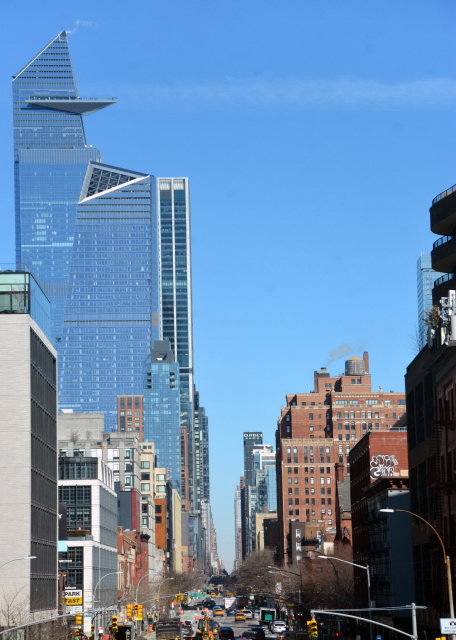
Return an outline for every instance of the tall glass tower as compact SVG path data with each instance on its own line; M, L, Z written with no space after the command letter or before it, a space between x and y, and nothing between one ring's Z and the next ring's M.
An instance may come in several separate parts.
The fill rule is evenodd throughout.
M188 430L188 452L189 476L188 487L181 486L181 497L189 504L191 511L198 511L195 450L193 365L192 294L191 265L191 239L189 182L187 178L158 178L160 262L161 281L160 286L162 336L169 341L175 357L179 363L180 371L181 403L181 426Z
M426 312L431 310L433 305L432 298L432 291L435 280L444 274L432 270L431 255L421 254L417 262L417 289L418 311L418 338L420 351L426 345L427 341L427 328L423 320Z
M143 361L150 352L152 342L159 338L159 295L157 214L155 206L155 179L146 174L92 162L88 167L77 208L67 296L65 305L59 365L59 404L61 409L72 409L78 412L104 412L106 430L117 431L117 395L141 395L143 388Z
M169 468L169 476L174 487L180 494L180 402L179 365L175 360L168 340L156 341L150 354L144 360L144 388L143 395L144 417L144 439L155 443L155 454L157 458L157 466Z
M87 167L91 160L102 161L99 149L87 146L82 116L91 114L115 102L114 99L101 100L79 98L66 35L63 31L49 43L13 77L13 106L16 248L17 269L31 270L51 302L51 340L58 349L62 334L63 311L68 288L70 259L73 246L76 207Z

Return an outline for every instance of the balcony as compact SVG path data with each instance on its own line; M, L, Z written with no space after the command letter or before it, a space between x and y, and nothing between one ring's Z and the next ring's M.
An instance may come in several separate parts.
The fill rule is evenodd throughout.
M454 186L440 194L433 200L430 210L431 227L431 231L439 235L447 236L451 235L456 227L456 184Z
M456 268L456 236L445 236L433 243L433 248L431 252L432 268L436 271L446 273L452 273Z
M439 304L440 298L448 296L448 291L456 289L456 273L454 272L440 277L435 281L434 286L432 292L433 304Z

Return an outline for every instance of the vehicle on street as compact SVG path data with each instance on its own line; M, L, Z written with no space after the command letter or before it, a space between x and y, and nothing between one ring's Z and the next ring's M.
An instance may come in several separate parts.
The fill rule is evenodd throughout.
M183 629L182 634L183 638L187 640L191 638L193 638L194 633L193 632L193 625L191 621L189 620L184 620L186 621L182 621L182 627Z
M258 633L259 632L248 630L247 630L243 632L241 636L240 635L241 640L260 640Z
M243 612L241 612L237 611L235 614L235 621L246 621L246 618Z
M253 611L249 609L243 609L242 612L245 615L246 619L253 619L254 617Z
M221 627L219 631L219 635L221 639L226 640L234 640L234 632L232 628L230 627Z
M231 607L226 611L226 615L235 615L236 611L236 607Z
M259 635L260 640L265 640L266 637L265 632L262 626L258 625L259 626L256 625L249 628L252 628L250 629L256 631Z
M157 640L174 640L177 638L182 638L183 634L183 628L181 623L180 618L162 618L157 621L155 631Z
M260 624L263 625L268 626L275 620L276 616L276 610L273 608L262 608L264 607L260 608Z
M225 614L224 610L219 606L215 606L213 609L213 616L224 616Z
M283 631L281 632L276 636L277 640L296 640L296 633L297 632L288 630L289 631Z
M212 598L216 598L217 596L218 595L214 592L213 592L210 594Z
M271 625L269 630L273 633L279 633L287 630L287 626L285 622L280 620L275 620Z

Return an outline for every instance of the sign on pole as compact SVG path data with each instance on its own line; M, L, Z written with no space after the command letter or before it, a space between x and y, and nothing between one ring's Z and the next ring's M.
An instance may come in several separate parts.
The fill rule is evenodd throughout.
M440 620L440 624L441 632L443 635L455 635L456 633L456 618L441 618Z

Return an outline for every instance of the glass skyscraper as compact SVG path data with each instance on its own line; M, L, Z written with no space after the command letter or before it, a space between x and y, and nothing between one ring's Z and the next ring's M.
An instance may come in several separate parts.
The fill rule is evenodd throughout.
M189 480L188 487L181 486L181 497L187 500L191 510L199 511L197 494L194 416L193 347L192 313L190 204L189 182L187 178L158 178L159 214L159 225L161 292L161 323L163 339L168 339L180 369L181 425L188 430L188 450Z
M426 312L431 310L433 305L432 300L432 291L435 280L444 274L432 270L431 257L432 256L421 254L417 263L417 288L418 310L418 338L420 351L427 343L427 327L424 323L423 319Z
M175 361L168 339L160 341L156 340L153 348L144 361L144 384L143 399L144 421L144 441L154 441L158 467L165 467L169 469L169 476L174 488L180 493L180 384L179 363Z
M79 98L66 35L63 31L47 45L13 77L13 104L16 252L17 269L31 270L51 302L51 341L58 348L61 338L64 306L68 287L70 259L72 254L76 207L89 160L101 161L100 151L87 145L82 117L114 103L115 99L101 100Z
M74 232L74 241L63 323L62 340L59 350L59 404L62 409L72 409L78 412L104 412L106 430L117 430L117 395L138 395L143 389L143 361L150 352L151 343L159 337L158 260L157 216L155 206L155 180L148 175L93 162L88 167L77 210Z
M158 224L156 180L147 174L104 165L99 151L87 145L82 117L114 103L115 99L82 99L78 94L66 35L63 31L39 52L13 79L14 143L17 268L31 271L51 302L51 338L58 351L58 375L59 407L77 412L104 412L106 430L116 430L117 395L139 395L143 388L143 363L154 339L159 339L159 293Z

